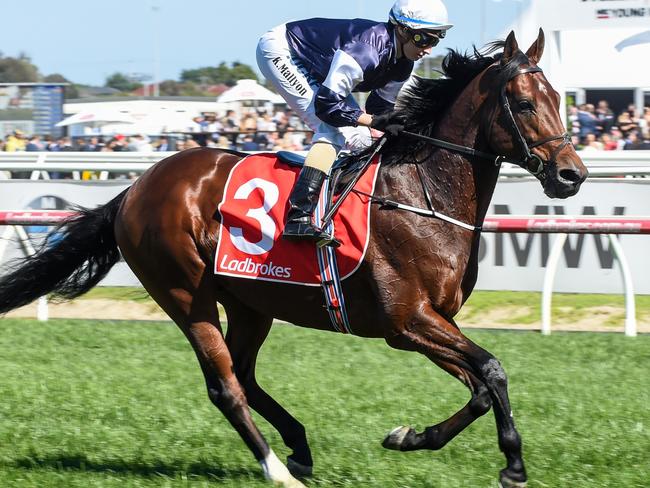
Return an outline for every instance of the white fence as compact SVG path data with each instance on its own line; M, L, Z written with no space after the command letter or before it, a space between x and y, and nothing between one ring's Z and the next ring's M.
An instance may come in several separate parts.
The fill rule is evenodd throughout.
M6 153L0 152L0 179L7 179L11 178L10 172L21 172L30 174L30 179L50 179L50 172L72 172L73 179L80 180L83 171L99 172L102 180L109 179L111 174L133 172L139 174L143 172L160 160L174 153L170 152L151 152L147 153L135 152L18 152Z
M650 151L597 152L580 153L592 176L612 176L626 179L604 180L594 185L595 189L583 189L582 195L591 193L587 200L598 215L611 215L615 202L624 203L627 209L624 213L642 216L632 223L633 217L627 216L622 228L619 220L614 222L614 227L596 228L594 234L602 234L607 237L610 248L621 273L626 300L626 335L636 335L633 277L641 284L642 293L648 293L649 288L645 282L645 271L639 273L639 268L646 269L647 243L643 238L643 254L638 253L638 244L634 247L622 246L616 234L647 233L634 231L634 226L649 219L644 215L650 215L647 185L650 181L646 178L650 173ZM508 249L509 240L495 243L486 235L487 248L496 248L495 255L484 254L481 263L483 280L479 276L479 285L483 285L483 289L503 289L487 278L496 277L511 284L518 283L536 290L543 289L542 310L542 329L544 333L550 333L550 306L554 279L564 250L565 258L567 250L575 255L575 249L564 232L584 232L575 228L575 222L573 228L506 229L505 232L522 232L521 237L541 232L558 234L546 258L541 257L548 253L548 241L535 241L531 246L529 241L523 246L512 240L513 249ZM40 184L52 188L54 182L46 182L51 171L72 172L78 179L83 171L101 172L102 180L110 179L111 174L128 172L141 173L159 160L173 153L75 153L0 153L0 175L5 171L19 171L31 174L31 178L40 182L23 182L31 188ZM528 201L522 205L528 195L540 193L539 185L531 180L525 172L518 168L504 167L501 173L506 181L497 187L495 202L508 204L494 206L509 207L516 214L528 214L533 209ZM593 263L595 259L587 252L581 263L579 255L576 260L580 265L572 266L571 275L561 275L560 288L576 278L574 271L580 271L581 291L586 292L585 285L594 283L594 278L607 281L610 294L620 289L620 285L611 285L611 275L592 275L583 262ZM535 215L534 219L552 219L555 223L562 214L558 212L579 216L584 208L583 203L573 204L574 198L565 207L549 206L551 214L555 208L556 215ZM72 202L88 206L84 196L88 183L79 181L56 180L61 183L67 181L76 188L68 189L78 196ZM544 284L525 283L527 278L536 274L537 248L543 265ZM527 263L523 269L521 262L509 271L494 261L513 260L515 254L518 262L522 259ZM509 187L508 181L522 187L516 196ZM509 200L499 197L499 190L508 188L503 192L513 195ZM631 271L623 247L635 265ZM98 197L95 190L88 188L91 200ZM505 229L487 228L486 232L503 232ZM492 220L493 224L506 216L494 215ZM103 181L94 184L111 185L119 182ZM20 237L25 237L22 229L13 227ZM7 209L21 208L4 202ZM602 243L598 243L601 259L603 255ZM20 223L6 223L8 229ZM15 180L4 184L21 185ZM627 178L643 178L637 181Z
M612 217L590 217L576 218L570 217L510 216L487 216L483 226L483 232L532 233L555 233L559 234L553 245L545 273L542 300L542 333L548 336L551 332L551 305L554 281L562 252L569 233L578 234L607 234L620 268L624 289L626 308L625 335L632 337L637 335L635 298L632 278L626 257L618 238L619 234L645 235L650 234L650 217L642 218ZM33 255L35 251L30 239L20 226L58 224L75 213L70 211L0 211L0 225L13 226L27 255ZM39 300L37 313L39 320L48 320L47 299L43 297ZM0 263L4 253L4 249L0 242Z
M58 171L73 172L74 179L80 179L81 171L93 171L102 172L101 179L107 179L111 173L143 172L156 162L174 153L170 152L154 152L150 153L130 152L18 152L8 153L0 152L0 175L4 172L11 171L30 172L32 179L49 178L49 172ZM591 176L603 177L630 176L650 176L650 151L605 151L601 152L583 151L578 153L589 169ZM501 171L501 177L523 177L530 176L527 172L513 165L504 165Z
M551 250L545 272L542 296L542 325L541 330L544 335L549 335L551 331L551 306L554 282L556 274L565 244L569 233L576 234L606 234L620 269L626 305L625 336L635 337L637 333L635 298L633 281L628 262L618 236L622 234L633 235L650 235L650 217L641 218L637 217L568 217L512 216L487 216L483 226L483 232L530 233L554 233L558 234Z

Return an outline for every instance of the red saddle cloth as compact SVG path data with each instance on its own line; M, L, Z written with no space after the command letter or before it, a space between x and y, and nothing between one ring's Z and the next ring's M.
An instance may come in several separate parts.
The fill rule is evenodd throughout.
M219 206L221 221L215 264L215 274L252 279L308 285L317 285L321 283L315 242L290 242L281 238L289 206L288 199L301 168L289 165L279 160L275 154L257 154L242 159L232 170L226 183L223 199ZM369 239L369 226L370 204L369 198L352 192L348 196L333 219L335 237L343 244L335 251L341 280L347 277L357 269L366 252ZM369 194L373 194L380 159L376 158L354 188Z

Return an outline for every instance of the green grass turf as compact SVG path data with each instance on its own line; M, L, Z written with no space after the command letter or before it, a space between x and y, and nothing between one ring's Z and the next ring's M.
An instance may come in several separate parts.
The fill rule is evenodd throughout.
M259 469L237 435L207 399L199 367L183 335L170 323L117 322L53 320L46 324L28 320L1 319L0 324L0 487L265 487ZM439 452L398 453L379 447L385 432L402 423L421 428L445 419L469 399L465 388L419 355L392 350L382 342L277 325L264 347L258 366L260 383L306 425L315 459L315 477L307 485L317 487L495 487L498 470L506 464L498 449L492 413L482 418ZM471 331L467 334L500 358L510 377L511 400L523 442L531 487L647 487L650 481L650 375L650 335L629 339L620 334L555 334L547 338L532 332ZM255 419L280 458L288 454L277 434L264 420Z
M461 310L457 318L459 323L483 323L485 315L497 309L500 313L499 323L507 324L532 324L541 322L541 292L487 291L475 291ZM552 314L553 322L570 324L579 321L588 320L599 313L599 308L608 308L608 318L600 324L605 326L620 327L625 321L625 301L623 295L591 294L554 294L552 301ZM126 287L97 287L79 299L97 299L130 300L155 305L153 301L142 288ZM650 295L636 295L637 320L650 320Z
M459 324L465 320L474 321L480 320L485 314L495 310L500 310L504 316L500 322L516 324L531 324L541 321L541 292L483 291L475 291L461 310L458 317ZM587 320L597 313L599 308L607 308L616 311L601 325L620 326L625 322L625 299L623 295L593 294L557 294L552 295L552 315L554 323L573 323L577 321ZM637 318L646 320L650 315L650 295L636 295L635 300Z

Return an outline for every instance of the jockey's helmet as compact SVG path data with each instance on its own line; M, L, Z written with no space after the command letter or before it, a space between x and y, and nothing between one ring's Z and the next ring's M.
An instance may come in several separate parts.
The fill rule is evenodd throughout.
M397 0L390 11L389 19L392 23L403 26L412 30L440 31L444 32L454 26L449 22L447 9L441 0Z

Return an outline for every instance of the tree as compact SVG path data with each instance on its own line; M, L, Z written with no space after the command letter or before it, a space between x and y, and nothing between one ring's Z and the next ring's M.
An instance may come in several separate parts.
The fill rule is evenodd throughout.
M234 86L237 80L246 79L250 79L257 80L257 76L254 70L250 66L238 62L234 62L231 70L231 74L233 81L229 86Z
M224 62L218 67L205 67L187 70L182 70L180 81L183 83L208 84L217 84L222 81L217 81L226 77L228 69Z
M257 79L256 73L250 66L235 61L230 68L224 61L215 67L204 67L181 71L181 81L204 85L210 84L214 85L219 84L225 84L229 86L234 86L238 80L245 79Z
M171 96L194 97L206 96L207 94L203 92L200 86L192 82L186 82L182 83L174 80L164 80L159 85L160 96Z
M196 97L205 96L205 93L201 90L200 86L194 83L189 82L179 84L180 96L191 97Z
M69 85L64 88L64 99L70 99L79 98L79 91L77 85L71 82L62 75L57 73L56 73L45 76L43 79L44 82L53 83L69 83Z
M165 96L179 96L181 92L181 84L174 80L163 80L159 85L160 95Z
M0 52L0 82L5 83L31 83L38 82L40 76L37 67L31 63L31 59L26 54L22 53L17 58L9 57L4 57Z
M131 92L141 87L143 85L136 81L121 73L117 72L110 76L106 79L105 86L108 87L113 88L122 92Z

